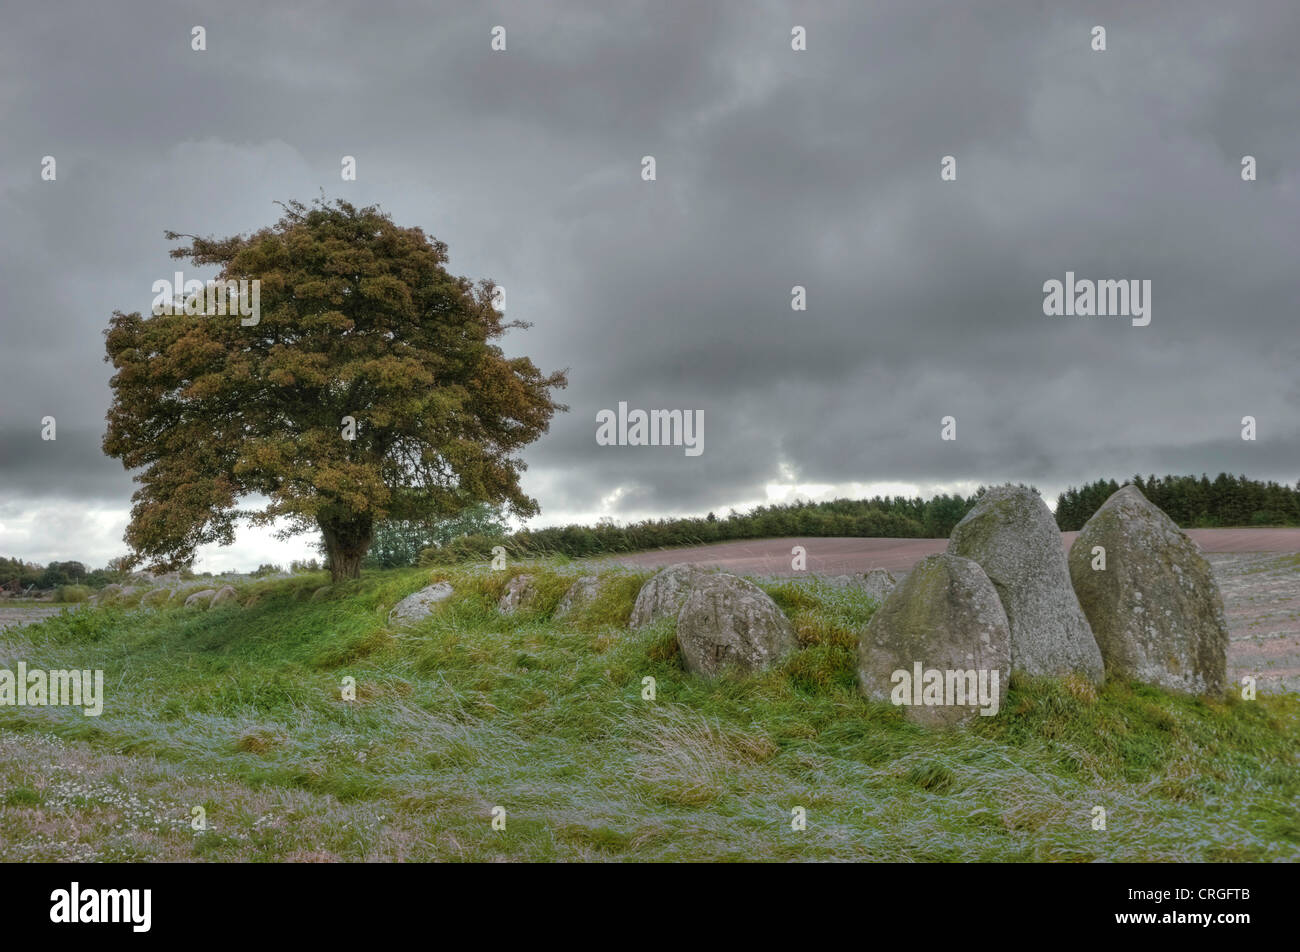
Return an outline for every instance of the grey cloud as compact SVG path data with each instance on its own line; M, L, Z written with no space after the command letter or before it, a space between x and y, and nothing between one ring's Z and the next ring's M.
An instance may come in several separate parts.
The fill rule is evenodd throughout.
M529 452L525 486L540 498L543 522L590 510L621 488L613 513L715 511L762 496L786 464L806 483L1033 481L1044 487L1141 472L1241 471L1260 478L1297 479L1296 247L1300 246L1300 82L1293 65L1300 10L1285 1L1232 4L1007 4L977 11L936 3L640 3L607 10L584 4L181 4L159 11L72 4L14 10L0 42L0 213L2 484L26 499L65 491L128 504L129 482L115 461L95 457L108 393L100 332L112 308L144 309L149 282L172 271L163 229L222 234L259 228L277 217L271 200L327 195L374 203L449 243L453 270L506 285L512 317L535 323L504 343L547 369L570 368L569 413ZM1151 278L1155 295L1152 325L1043 316L1041 283L1071 270L1087 278ZM595 413L617 405L704 409L706 454L688 459L677 449L596 446ZM42 480L44 460L15 436L58 405L62 470ZM1257 444L1236 438L1241 415L1261 419ZM59 157L58 183L39 181L39 157ZM357 155L359 181L338 181L341 155ZM489 28L507 26L509 52L488 51ZM1108 27L1108 52L1087 50L1094 22ZM208 53L188 50L192 24L208 27ZM959 418L957 442L938 441L940 416ZM939 182L939 158L957 156L958 182ZM1258 157L1259 182L1240 181L1241 155ZM808 52L789 51L792 24L808 27ZM639 181L641 155L656 155L659 181ZM793 284L808 287L808 312L789 310Z

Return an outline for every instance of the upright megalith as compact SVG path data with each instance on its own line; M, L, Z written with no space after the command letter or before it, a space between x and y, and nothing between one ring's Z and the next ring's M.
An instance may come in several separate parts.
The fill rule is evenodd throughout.
M188 595L185 600L184 607L189 608L195 607L205 609L209 608L210 604L218 592L214 589L204 589Z
M1073 588L1059 531L1048 507L1033 489L1008 485L989 489L953 530L947 552L977 561L995 587L1006 613L1011 633L1011 669L1031 675L1080 675L1099 685L1105 677L1101 653Z
M1085 525L1070 550L1069 567L1074 588L1091 625L1104 660L1107 676L1136 680L1184 693L1217 694L1225 689L1228 634L1221 595L1210 566L1195 543L1133 485L1114 492Z
M693 585L683 603L677 619L677 640L688 670L712 678L728 670L745 675L761 671L798 645L792 625L772 599L756 585L733 575L718 573L703 576Z
M236 590L231 586L227 585L217 590L210 603L210 607L215 607L229 603L237 603L238 597Z
M705 571L696 565L685 563L676 563L663 569L646 582L639 591L630 618L630 627L636 630L666 616L676 616L695 583L707 576Z
M983 714L996 715L1009 680L1011 659L1010 632L1006 612L991 581L977 563L948 553L925 557L878 608L858 638L858 677L862 692L869 698L904 705L907 719L932 726L961 724Z

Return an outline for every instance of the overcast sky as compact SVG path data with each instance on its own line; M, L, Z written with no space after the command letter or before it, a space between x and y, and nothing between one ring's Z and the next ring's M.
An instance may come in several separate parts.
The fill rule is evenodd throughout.
M0 43L0 554L40 561L73 557L97 565L122 552L131 476L99 449L110 396L102 333L113 309L148 311L153 282L175 271L164 230L228 236L275 222L275 201L325 196L372 204L448 243L452 271L505 286L508 317L534 323L502 344L548 370L569 368L568 412L528 452L524 487L543 507L533 525L706 512L789 498L964 489L1004 480L1034 482L1051 501L1065 485L1141 472L1236 472L1293 483L1299 479L1297 401L1300 205L1300 3L983 3L984 13L950 2L349 3L8 4ZM1151 324L1136 328L1127 317L1046 317L1043 284L1070 270L1079 278L1151 280ZM703 410L705 451L596 444L596 412L618 406ZM217 570L310 555L311 537L280 544L249 530L230 548L205 547L198 567ZM341 181L342 156L356 156L357 181ZM791 310L792 286L807 287L807 311ZM956 157L956 181L940 181L942 156ZM57 440L41 441L41 417L57 418ZM1240 439L1244 415L1257 417L1258 440ZM1242 156L1257 158L1257 181L1242 181ZM957 440L939 439L945 415L957 418ZM642 180L642 156L655 156L657 181ZM793 26L806 28L807 51L791 50ZM193 26L205 27L207 51L191 50ZM506 51L490 50L495 25L506 27ZM1106 51L1093 52L1093 26L1106 27ZM40 178L45 155L56 157L57 179Z

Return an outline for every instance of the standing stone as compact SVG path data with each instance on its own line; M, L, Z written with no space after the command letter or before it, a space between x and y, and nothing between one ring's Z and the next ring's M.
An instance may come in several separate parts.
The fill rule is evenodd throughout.
M1003 486L988 489L973 509L958 523L951 534L948 553L976 560L995 586L1010 625L1012 670L1038 676L1082 675L1095 684L1103 682L1104 668L1100 650L1072 586L1060 534L1050 510L1036 492L1025 487Z
M863 578L859 576L841 575L835 576L813 576L811 577L825 585L836 588L850 588L861 587L863 582Z
M238 603L238 596L236 590L231 586L227 585L218 590L212 599L209 607L216 607L223 604L230 603Z
M184 603L184 607L188 608L195 607L207 609L217 593L215 589L206 589L189 594Z
M428 586L410 595L398 602L390 612L388 618L388 623L402 625L415 623L430 615L438 604L451 596L454 590L450 584L444 581Z
M116 583L107 584L88 600L92 604L110 604L123 590L123 586Z
M991 580L976 562L947 553L925 557L874 613L858 640L858 674L860 687L867 698L904 704L906 719L933 727L965 723L979 716L982 709L996 714L1008 685L1011 662L1011 634L1006 613ZM941 671L937 696L924 692L925 671ZM918 691L923 703L916 704Z
M865 574L863 586L870 595L880 601L886 599L895 588L897 584L895 577L888 571L882 568L875 568Z
M728 669L747 674L763 670L783 655L797 647L797 639L792 625L772 599L753 583L725 572L701 577L686 597L678 616L676 637L688 670L711 678Z
M631 629L644 627L665 616L676 616L695 583L707 576L706 572L698 566L687 563L677 563L664 568L645 583L639 591L629 622Z
M603 586L599 576L590 575L580 577L574 582L561 599L553 614L553 618L562 619L584 609L597 599Z
M530 608L536 596L536 588L531 575L523 574L513 576L508 582L504 593L499 601L498 608L504 614L511 614L518 610Z
M1070 550L1069 567L1073 584L1100 647L1108 676L1136 680L1184 693L1219 694L1225 689L1228 634L1221 595L1210 566L1195 543L1133 485L1114 492L1085 525ZM1104 548L1105 568L1093 570L1094 546Z
M131 604L138 601L142 593L140 587L132 584L124 585L114 583L106 586L88 600L93 604L116 605L122 606Z
M167 588L157 588L147 592L141 597L141 606L160 606L165 604L172 598L173 592Z

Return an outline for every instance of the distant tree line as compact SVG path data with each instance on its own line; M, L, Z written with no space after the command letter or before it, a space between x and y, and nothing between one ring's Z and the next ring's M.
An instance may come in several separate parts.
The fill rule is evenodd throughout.
M94 589L99 589L110 583L121 581L127 574L119 564L100 569L90 570L83 563L76 561L52 562L44 566L13 558L0 557L0 590L16 593L32 588L39 590L47 590L69 585L82 585Z
M982 487L969 497L945 494L926 499L897 496L767 505L742 513L641 521L621 526L608 519L593 525L572 525L507 532L500 508L485 504L473 506L455 518L430 523L388 522L377 524L365 565L380 568L491 558L493 548L500 545L513 557L560 555L577 558L750 539L799 536L821 537L946 538L986 490ZM1055 519L1061 530L1078 530L1112 494L1131 482L1181 527L1300 526L1300 482L1294 487L1220 473L1213 481L1206 476L1136 476L1122 483L1101 479L1059 494ZM27 588L50 589L66 585L83 585L96 589L127 576L121 564L91 571L80 562L53 562L46 566L0 557L0 587L16 593ZM322 566L315 561L292 564L291 571L315 570ZM278 571L278 566L265 565L256 574Z
M443 548L456 539L467 537L480 537L497 545L507 532L501 507L483 503L470 506L455 517L430 522L408 521L386 521L376 525L371 546L362 563L363 568L389 568L415 565L424 551ZM329 561L326 553L326 568Z
M1206 476L1135 476L1121 484L1113 480L1098 480L1078 488L1070 487L1059 496L1055 515L1059 528L1065 531L1078 530L1112 494L1124 485L1133 484L1152 502L1183 528L1270 526L1300 526L1300 481L1295 487L1221 473L1212 480Z
M426 563L458 561L469 558L489 558L493 547L500 545L513 557L560 555L577 558L728 541L789 536L827 537L838 536L911 538L946 537L984 492L983 486L971 497L943 494L930 499L879 496L862 500L839 499L825 502L800 502L762 506L741 514L733 511L721 519L712 513L702 517L649 520L620 526L607 519L594 526L578 525L521 530L510 535L469 534L423 550L419 559Z

